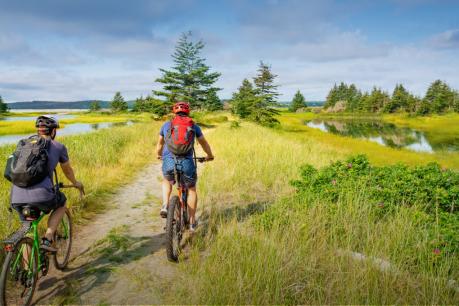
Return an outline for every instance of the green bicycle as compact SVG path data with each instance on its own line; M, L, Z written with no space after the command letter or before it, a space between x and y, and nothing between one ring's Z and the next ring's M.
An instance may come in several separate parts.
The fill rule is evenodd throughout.
M48 273L50 264L48 255L46 251L40 250L40 239L38 227L45 214L34 207L24 206L21 211L27 221L22 221L22 227L8 238L4 242L5 246L6 256L0 276L0 301L1 305L29 305L32 301L38 278L40 271L43 277ZM66 208L64 216L56 231L54 240L57 251L54 255L54 264L57 269L61 270L65 269L69 261L73 234L72 221L70 213ZM66 188L75 187L72 185L64 186L61 182L55 185L57 191L61 188Z

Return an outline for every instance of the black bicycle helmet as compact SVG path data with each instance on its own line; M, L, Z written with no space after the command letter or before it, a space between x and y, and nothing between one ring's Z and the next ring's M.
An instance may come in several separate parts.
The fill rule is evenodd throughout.
M49 129L58 128L59 128L59 122L57 119L57 118L50 116L42 115L37 118L35 124L36 128L41 127L45 127Z

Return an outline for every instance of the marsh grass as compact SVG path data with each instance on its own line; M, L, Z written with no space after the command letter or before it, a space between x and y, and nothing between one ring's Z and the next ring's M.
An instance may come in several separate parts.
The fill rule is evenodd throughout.
M182 265L183 273L179 289L165 300L174 303L221 304L336 304L457 303L459 295L447 285L449 279L458 279L458 259L434 253L432 237L436 225L418 208L400 206L383 215L379 207L368 202L363 186L350 184L333 204L313 194L297 196L288 182L298 177L299 166L307 163L319 167L329 164L332 160L341 159L358 149L353 147L361 143L351 141L341 148L333 138L321 141L323 134L312 135L306 128L295 126L274 130L244 122L236 129L227 124L221 125L207 137L215 152L215 161L206 165L200 175L199 186L203 225L195 239L186 264ZM422 154L413 153L375 146L389 163L400 157L414 157L414 163L424 163ZM352 254L362 254L369 260L362 260ZM385 160L376 158L381 164Z
M62 129L66 124L83 123L93 123L112 122L114 123L130 121L141 122L148 122L152 120L151 114L143 113L123 113L117 114L91 113L77 113L75 118L70 119L66 119L60 120L60 125ZM18 135L34 133L36 129L33 121L0 121L0 135Z
M68 199L68 205L71 209L75 222L82 222L82 217L89 218L96 212L101 212L111 204L107 201L109 197L118 187L123 185L136 175L137 171L152 160L152 154L155 145L160 124L159 122L150 122L148 123L139 123L133 126L117 127L102 130L92 133L56 138L67 146L71 163L76 173L76 177L84 183L87 195L84 199L80 201L78 192L73 189L64 189ZM15 212L12 216L14 226L8 229L8 211L11 183L2 178L0 182L0 198L3 203L0 209L0 237L6 237L18 224L18 219ZM14 151L15 145L0 146L0 169L4 169L7 157ZM66 182L61 172L58 166L58 171L61 181Z

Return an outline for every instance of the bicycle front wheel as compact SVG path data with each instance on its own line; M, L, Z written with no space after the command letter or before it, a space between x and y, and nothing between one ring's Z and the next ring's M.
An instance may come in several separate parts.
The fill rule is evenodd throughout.
M66 210L62 220L59 225L56 231L54 239L55 245L57 251L54 257L54 264L57 269L62 270L66 267L69 261L72 242L73 229L71 216L69 211L66 207Z
M174 196L170 198L167 217L166 224L166 250L167 256L169 260L177 262L180 252L180 244L182 232L181 216L180 211L180 202L178 196Z
M0 277L0 300L3 305L29 305L32 300L38 277L38 250L33 248L33 239L26 237L24 237L15 245L13 251L7 252L7 253Z

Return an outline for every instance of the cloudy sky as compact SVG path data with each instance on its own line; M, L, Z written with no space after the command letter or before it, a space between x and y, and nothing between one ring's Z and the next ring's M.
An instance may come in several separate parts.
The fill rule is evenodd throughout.
M159 69L172 66L171 55L180 33L191 30L196 38L205 41L204 55L212 69L223 73L217 85L223 88L220 94L221 98L229 98L244 78L252 78L261 59L270 64L280 86L281 100L290 100L296 90L300 89L308 100L323 100L334 82L353 82L366 91L375 85L391 92L396 83L402 83L415 94L423 95L429 83L436 79L444 80L459 90L459 0L323 0L211 1L180 0L174 1L150 0L67 0L0 0L0 94L6 101L53 100L65 101L95 99L110 100L118 89L128 99L133 99L160 87L153 81L160 76Z

